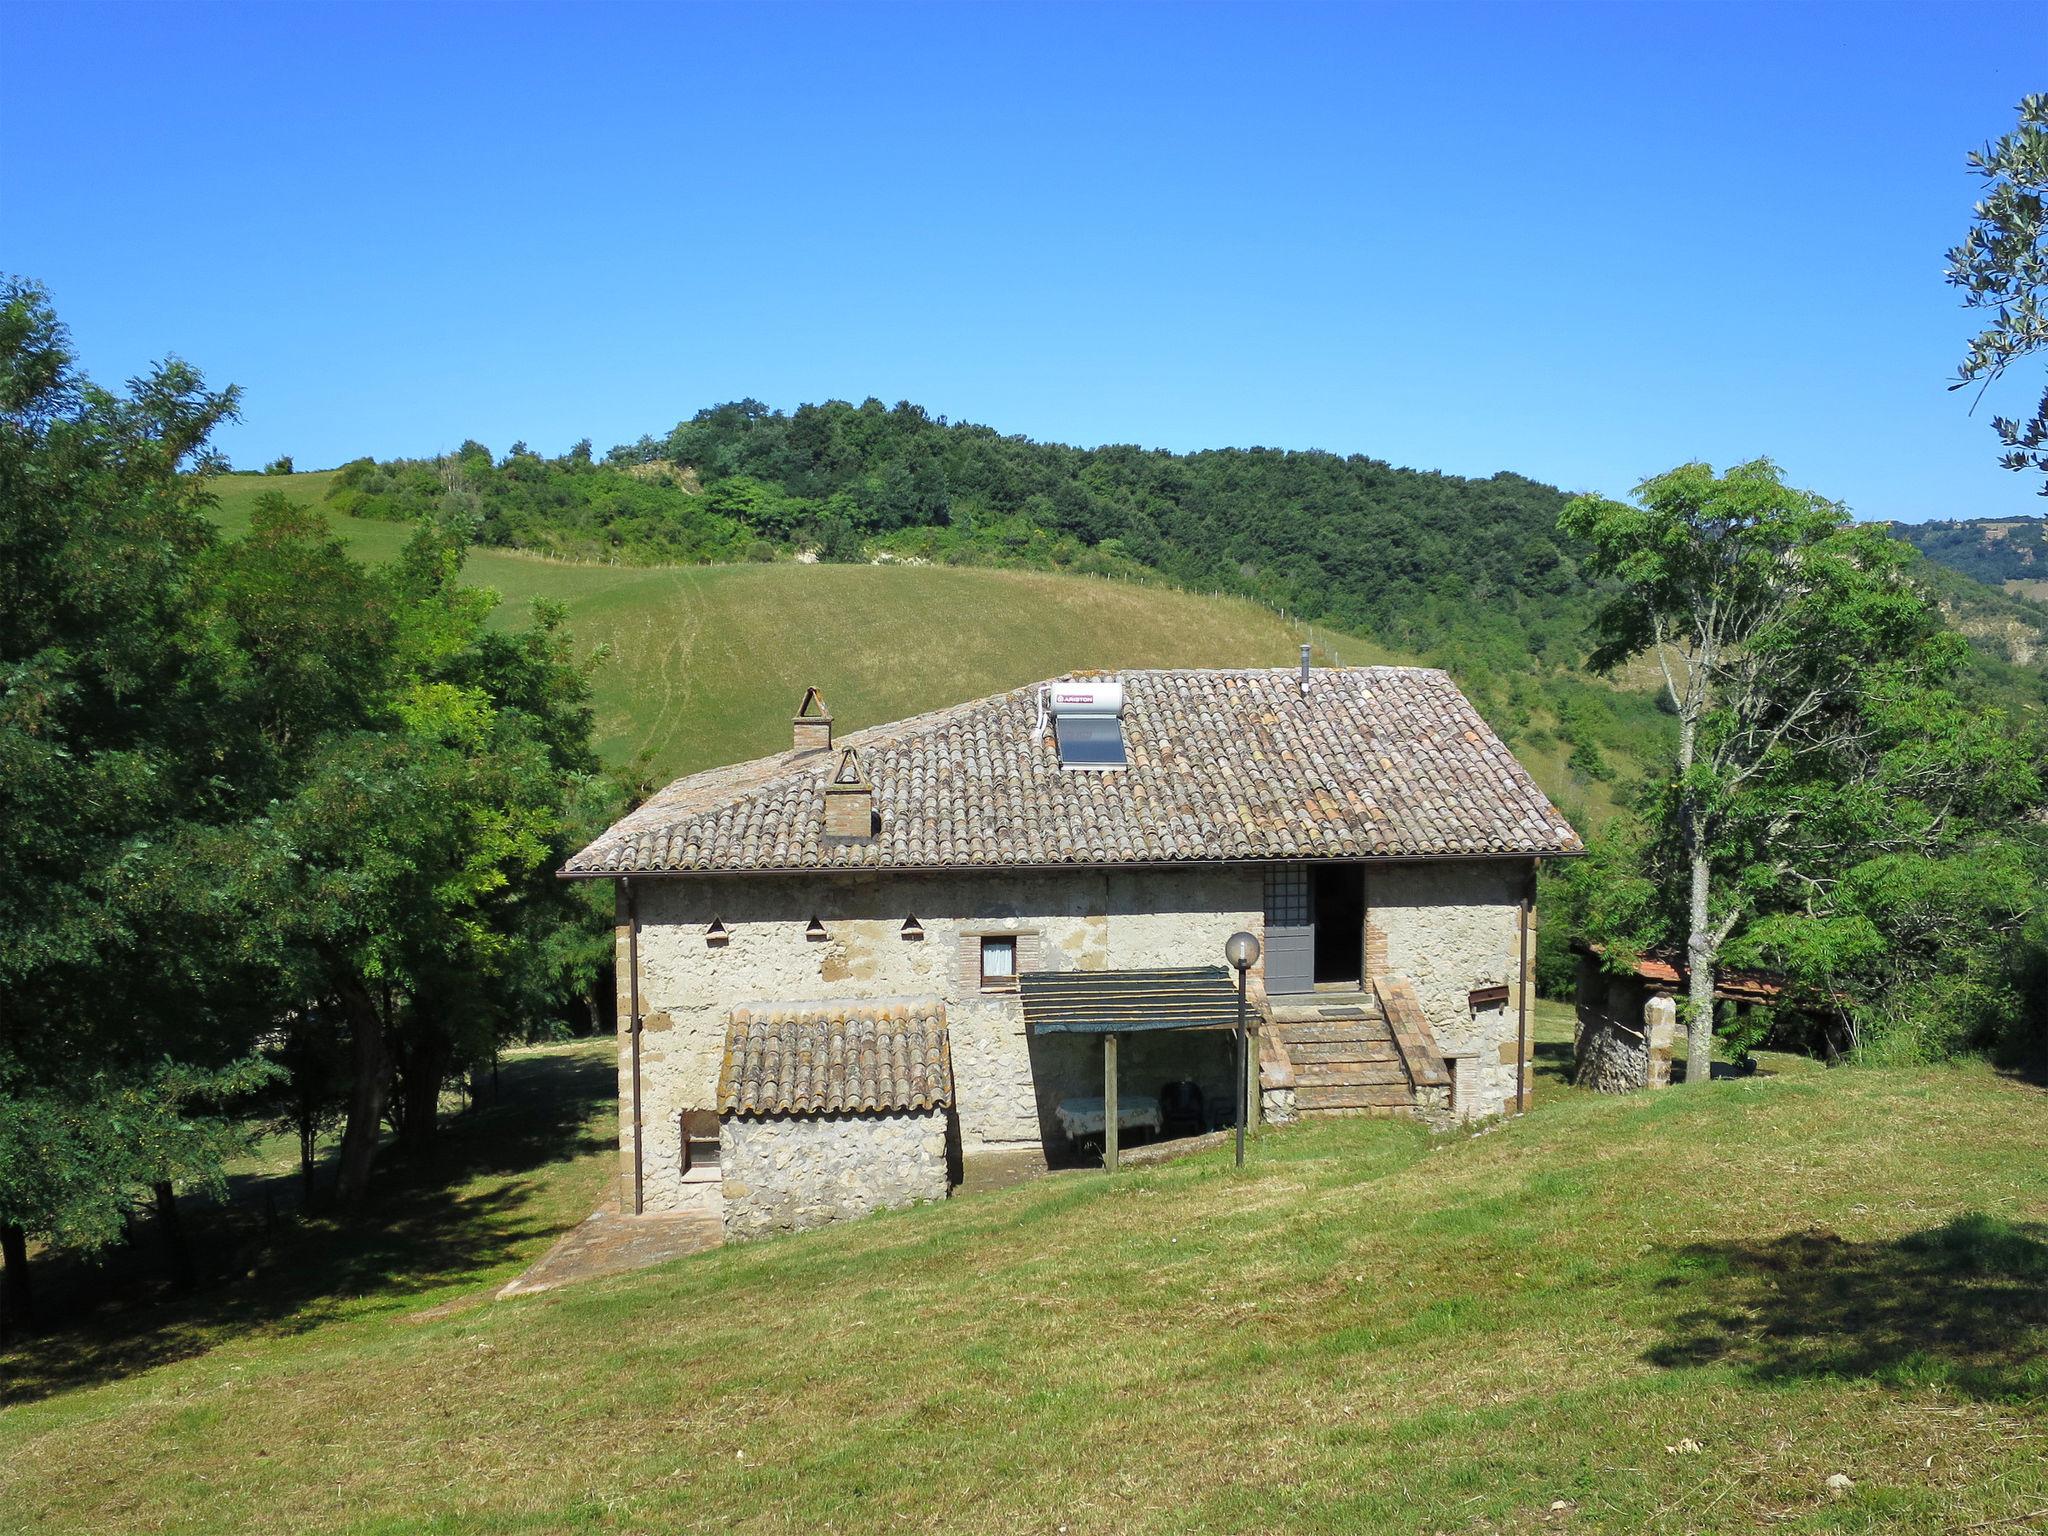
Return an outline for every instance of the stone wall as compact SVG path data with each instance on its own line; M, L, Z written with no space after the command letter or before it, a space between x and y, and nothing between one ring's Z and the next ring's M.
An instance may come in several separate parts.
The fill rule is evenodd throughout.
M963 945L983 934L1018 934L1026 968L1107 969L1218 964L1229 933L1264 929L1262 865L1116 871L643 878L633 883L639 912L646 1210L674 1210L681 1200L679 1113L713 1108L728 1011L736 1006L935 996L946 1001L960 1147L965 1156L1047 1146L1057 1137L1050 1110L1061 1097L1101 1093L1100 1040L1058 1035L1030 1041L1015 993L984 992L962 963ZM1410 977L1442 1054L1459 1057L1457 1117L1470 1118L1512 1108L1516 1080L1519 901L1531 866L1526 859L1373 864L1367 874L1369 964ZM1119 1074L1125 1093L1156 1093L1162 1082L1193 1076L1214 1104L1231 1104L1235 1047L1219 1032L1132 1037L1124 1043ZM617 939L621 1029L629 1015L626 927L622 907ZM621 1197L630 1200L633 1159L631 1116L621 1113ZM1474 1013L1467 999L1474 988L1503 984L1511 988L1508 1004ZM629 1042L621 1033L621 1107L630 1105ZM1255 1001L1264 992L1261 968L1249 978Z
M1576 1015L1574 1080L1577 1085L1605 1092L1627 1092L1669 1085L1674 1044L1676 1009L1669 998L1654 995L1646 983L1635 974L1608 974L1595 955L1579 955L1575 994Z
M1503 859L1372 865L1367 870L1367 966L1372 975L1401 975L1411 982L1438 1049L1447 1060L1455 1058L1455 1118L1472 1119L1514 1110L1520 1065L1520 905L1531 879L1531 861ZM1509 989L1505 1003L1474 1010L1469 999L1474 990L1501 986ZM1533 967L1536 944L1533 912L1527 947Z
M739 1005L935 995L946 1001L960 1141L964 1155L1045 1146L1051 1107L1062 1096L1101 1092L1101 1042L1061 1036L1029 1041L1015 993L983 992L962 966L963 945L985 934L1027 935L1042 969L1101 969L1218 964L1229 933L1261 925L1263 875L1256 867L1035 874L744 876L636 880L640 927L645 1208L668 1211L680 1197L677 1115L686 1108L713 1108L728 1010ZM1195 1076L1207 1093L1228 1095L1231 1066L1214 1036L1176 1033L1127 1042L1119 1071L1126 1092L1152 1092L1166 1079ZM630 1116L621 1114L622 1175L629 1197L633 1157ZM622 921L618 939L622 1022L626 1017L626 934ZM621 1105L629 1103L629 1042L621 1035ZM820 940L806 934L814 915L824 931ZM920 925L913 938L903 928L910 916Z
M879 1115L724 1117L720 1129L724 1222L728 1241L809 1229L836 1220L946 1197L949 1188L944 1111Z

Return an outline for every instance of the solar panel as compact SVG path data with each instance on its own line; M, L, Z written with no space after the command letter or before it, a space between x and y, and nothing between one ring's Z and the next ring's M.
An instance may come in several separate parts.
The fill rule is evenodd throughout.
M1121 769L1128 766L1120 720L1110 715L1060 715L1055 720L1057 742L1062 768L1097 770Z

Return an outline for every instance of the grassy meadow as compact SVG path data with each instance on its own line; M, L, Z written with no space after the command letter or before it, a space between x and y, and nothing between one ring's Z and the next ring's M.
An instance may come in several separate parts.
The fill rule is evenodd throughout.
M502 594L501 620L523 624L535 598L565 603L579 647L607 650L595 678L598 745L608 761L626 765L644 756L654 781L782 749L789 740L788 720L807 685L820 685L843 733L1082 668L1289 665L1306 639L1322 664L1408 664L1415 659L1355 636L1302 627L1251 601L1092 578L968 567L774 564L690 567L591 564L546 559L514 551L478 548L467 559L466 578ZM1580 823L1598 823L1615 809L1614 785L1579 780L1567 765L1567 745L1518 746L1533 776ZM256 497L275 490L322 509L332 471L281 477L233 474L212 481L220 527L232 534L245 530ZM394 557L410 533L404 524L332 516L336 533L360 559L375 561Z
M1297 628L1256 603L1102 580L972 568L777 564L701 567L602 565L549 560L511 551L478 549L465 566L467 579L500 592L505 622L522 623L536 598L564 602L579 645L609 649L596 678L599 745L609 760L627 763L646 753L654 775L664 777L783 749L804 687L821 686L843 733L1084 667L1284 665L1298 655ZM245 529L254 499L272 489L320 507L332 472L281 477L227 476L214 481L219 523L230 533ZM335 517L336 531L361 559L389 559L409 536L406 525Z
M1441 1138L1409 1123L1355 1119L1261 1132L1242 1175L1222 1152L1123 1174L1075 1173L500 1304L489 1294L591 1205L608 1174L613 1084L607 1042L509 1056L504 1101L457 1119L432 1163L407 1168L362 1227L292 1221L239 1257L245 1279L0 1359L0 1509L17 1532L1046 1532L1947 1532L2039 1529L2048 1496L2048 1097L1982 1068L1782 1073L1626 1100L1580 1093L1562 1083L1561 1012L1545 1010L1537 1107L1526 1119Z

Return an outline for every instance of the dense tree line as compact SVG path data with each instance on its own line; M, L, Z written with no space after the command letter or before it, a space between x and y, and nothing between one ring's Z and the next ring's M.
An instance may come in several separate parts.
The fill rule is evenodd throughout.
M500 458L474 441L440 460L354 461L338 471L328 505L351 515L410 520L459 504L483 543L621 562L773 560L798 555L841 561L905 560L1050 569L1244 595L1303 619L1451 666L1499 727L1541 745L1558 738L1585 780L1612 777L1615 762L1656 750L1670 730L1651 696L1587 683L1577 670L1586 615L1580 549L1556 530L1561 493L1510 473L1480 481L1403 469L1361 456L1259 449L1176 454L1123 446L1083 449L1032 440L873 401L803 406L788 414L749 400L705 409L669 432L595 456L587 443L549 460L517 443Z
M1294 616L1450 667L1487 717L1519 747L1561 749L1582 786L1671 750L1673 721L1653 690L1590 683L1581 667L1596 599L1585 542L1558 528L1562 492L1507 472L1481 480L1403 469L1364 456L1253 448L1178 454L1119 445L1088 449L1035 441L873 400L774 410L752 399L704 409L671 430L596 456L587 441L550 460L517 443L501 458L474 441L441 460L349 463L337 474L330 505L355 515L409 520L460 504L483 543L622 562L771 560L801 553L827 560L915 560L1071 571L1244 595ZM2036 633L2013 619L2014 601L1929 566L1919 573L1979 641L1966 686L1979 698L2039 708L2048 697L2048 654L2012 640Z
M433 1136L443 1084L587 992L605 946L603 925L551 871L607 809L590 744L588 684L555 611L510 634L486 626L493 598L457 580L466 530L445 512L422 521L400 562L372 571L351 560L317 514L266 496L245 538L222 541L205 515L210 433L236 411L236 396L172 361L114 394L78 373L62 326L41 289L14 281L0 288L0 1196L1 1322L17 1325L28 1312L27 1245L36 1238L89 1249L112 1240L139 1199L173 1222L180 1190L222 1187L224 1162L264 1113L315 1132L331 1118L346 1124L338 1193L360 1200L387 1123L409 1143Z

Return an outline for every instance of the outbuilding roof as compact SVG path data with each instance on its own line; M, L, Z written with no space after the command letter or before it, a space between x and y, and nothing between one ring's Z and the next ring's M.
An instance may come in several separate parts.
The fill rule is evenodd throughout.
M953 1099L944 1002L931 998L909 1002L854 1005L809 1004L734 1009L730 1014L718 1090L720 1112L744 1115L889 1113L945 1108Z
M688 776L666 787L568 862L564 875L1091 866L1340 858L1569 854L1582 851L1576 833L1444 672L1430 668L1354 667L1313 670L1305 690L1295 669L1126 671L1115 676L1124 685L1127 768L1110 772L1067 772L1037 718L1038 684L839 738L832 751L791 752ZM823 812L828 780L849 745L873 787L876 831L867 838L827 837Z

